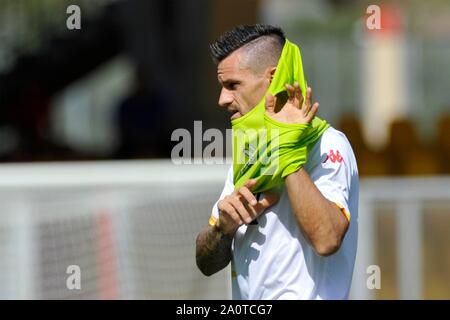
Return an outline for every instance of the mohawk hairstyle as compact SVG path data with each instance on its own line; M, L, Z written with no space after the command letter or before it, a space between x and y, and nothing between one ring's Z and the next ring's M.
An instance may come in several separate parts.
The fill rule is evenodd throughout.
M254 25L240 25L225 33L212 44L210 46L210 50L214 63L218 63L224 59L233 52L255 39L265 36L271 36L277 39L281 48L283 47L285 42L285 36L283 31L281 28L269 25L259 24Z

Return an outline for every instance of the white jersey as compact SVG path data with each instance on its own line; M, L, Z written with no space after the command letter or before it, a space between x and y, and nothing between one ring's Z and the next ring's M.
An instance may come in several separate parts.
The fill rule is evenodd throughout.
M234 237L232 247L232 299L347 299L349 294L357 247L358 192L359 188L357 165L351 146L344 134L330 127L324 133L311 149L304 167L317 187L326 198L338 205L351 223L340 248L334 255L326 257L317 255L300 230L293 214L285 186L280 186L280 200L257 218L257 224L243 225L238 229ZM233 172L230 168L220 199L233 192ZM214 224L219 215L216 202L213 208L209 224Z

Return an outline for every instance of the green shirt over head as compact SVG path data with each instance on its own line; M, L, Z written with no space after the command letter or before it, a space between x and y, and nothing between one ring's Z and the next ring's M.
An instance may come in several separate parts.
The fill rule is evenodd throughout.
M309 146L315 143L330 125L325 121L315 116L310 124L289 124L276 121L267 115L265 109L265 94L258 104L249 112L238 119L232 120L233 138L233 162L234 184L236 189L241 187L250 179L256 179L256 184L251 190L255 193L269 190L283 183L286 176L299 170L306 163ZM304 75L300 51L299 47L286 39L274 76L267 92L274 96L286 90L284 85L298 83L304 98L307 86Z

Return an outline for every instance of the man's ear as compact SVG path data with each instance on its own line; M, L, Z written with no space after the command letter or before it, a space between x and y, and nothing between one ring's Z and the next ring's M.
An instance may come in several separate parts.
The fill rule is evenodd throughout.
M268 76L269 80L269 83L271 83L273 79L274 75L276 71L276 67L274 66L275 67L271 67L267 69Z

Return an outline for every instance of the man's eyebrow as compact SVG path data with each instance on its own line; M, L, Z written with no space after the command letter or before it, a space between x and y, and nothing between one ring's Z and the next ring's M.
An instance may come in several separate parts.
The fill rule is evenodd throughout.
M223 84L227 85L226 84L235 83L239 83L242 81L235 79L231 78L227 79L222 79L222 81L219 77L218 79L219 83Z

